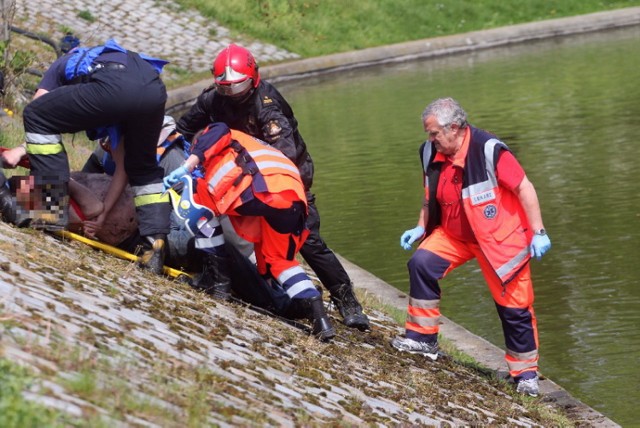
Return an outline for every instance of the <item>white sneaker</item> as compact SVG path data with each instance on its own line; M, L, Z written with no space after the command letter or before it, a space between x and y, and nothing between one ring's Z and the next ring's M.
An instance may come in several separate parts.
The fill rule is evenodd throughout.
M391 345L396 349L400 351L423 355L433 360L437 360L439 348L438 343L419 342L412 339L400 336L396 336L391 342Z
M518 381L516 391L519 393L533 397L537 397L539 394L539 380L538 376L534 376L536 377L530 379L526 379Z

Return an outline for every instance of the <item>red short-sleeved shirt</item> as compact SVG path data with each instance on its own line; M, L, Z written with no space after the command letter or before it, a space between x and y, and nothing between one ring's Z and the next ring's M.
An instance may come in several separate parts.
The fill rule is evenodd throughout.
M441 209L441 227L449 234L457 239L468 242L476 241L462 204L462 194L463 170L470 139L470 130L467 128L462 147L452 158L437 153L434 160L444 162L441 170L436 197ZM499 186L512 191L520 184L525 175L524 170L510 151L502 150L499 156L496 168L496 174Z

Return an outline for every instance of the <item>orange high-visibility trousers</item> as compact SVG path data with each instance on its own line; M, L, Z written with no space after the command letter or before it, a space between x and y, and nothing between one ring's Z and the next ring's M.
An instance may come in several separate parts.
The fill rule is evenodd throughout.
M294 202L290 208L282 209L272 208L255 199L248 203L236 209L241 216L230 214L229 218L238 232L244 228L250 228L254 233L243 235L254 244L258 272L262 275L269 275L280 283L290 298L308 298L320 295L311 280L295 258L308 235L308 230L304 228L306 215L304 205L301 201Z
M441 227L437 227L421 244L408 263L410 279L410 296L407 319L405 326L407 336L415 340L428 341L435 341L439 332L440 304L441 291L438 280L443 278L454 269L472 259L476 258L496 305L502 324L506 348L506 360L511 376L515 377L527 371L537 371L538 353L538 341L537 322L533 308L534 293L528 264L510 281L504 286L477 244L461 241L450 236Z

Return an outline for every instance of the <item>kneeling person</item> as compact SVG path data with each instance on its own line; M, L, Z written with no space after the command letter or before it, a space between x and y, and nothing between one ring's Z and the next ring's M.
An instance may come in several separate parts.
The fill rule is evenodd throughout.
M313 325L312 333L321 340L328 340L335 336L335 331L325 311L321 295L295 258L308 233L305 227L307 212L307 201L299 172L295 165L279 151L265 143L242 132L229 129L224 123L212 123L193 142L190 155L185 164L164 178L165 187L173 186L199 164L203 165L205 177L196 181L194 200L213 210L216 216L227 214L239 235L254 244L259 273L280 284L291 299L289 316L293 318L308 317ZM228 282L224 279L228 263L223 237L215 232L218 220L214 217L207 226L196 231L196 247L206 253L204 271L196 285L205 288L215 287L223 293Z

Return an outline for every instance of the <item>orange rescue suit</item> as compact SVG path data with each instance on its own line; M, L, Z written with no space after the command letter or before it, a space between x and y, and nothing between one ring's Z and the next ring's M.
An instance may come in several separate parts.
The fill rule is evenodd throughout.
M481 130L472 127L472 140L466 162L462 196L464 210L479 246L503 284L508 283L530 260L529 244L532 238L532 232L525 213L516 195L512 192L502 190L498 184L495 166L500 150L508 150L505 144ZM430 162L436 156L431 143L425 143L422 148L421 153L425 171L425 186L427 200L436 202L435 192L437 187L439 168ZM437 226L440 217L438 203L429 203L428 234Z
M289 208L295 200L303 202L306 210L307 201L298 169L283 153L264 142L237 130L231 130L204 152L204 163L205 177L197 181L197 199L202 203L212 208L216 215L228 214L239 235L252 242L257 242L260 232L255 218L238 216L234 210L247 201L247 197L255 197L270 207L280 209Z

